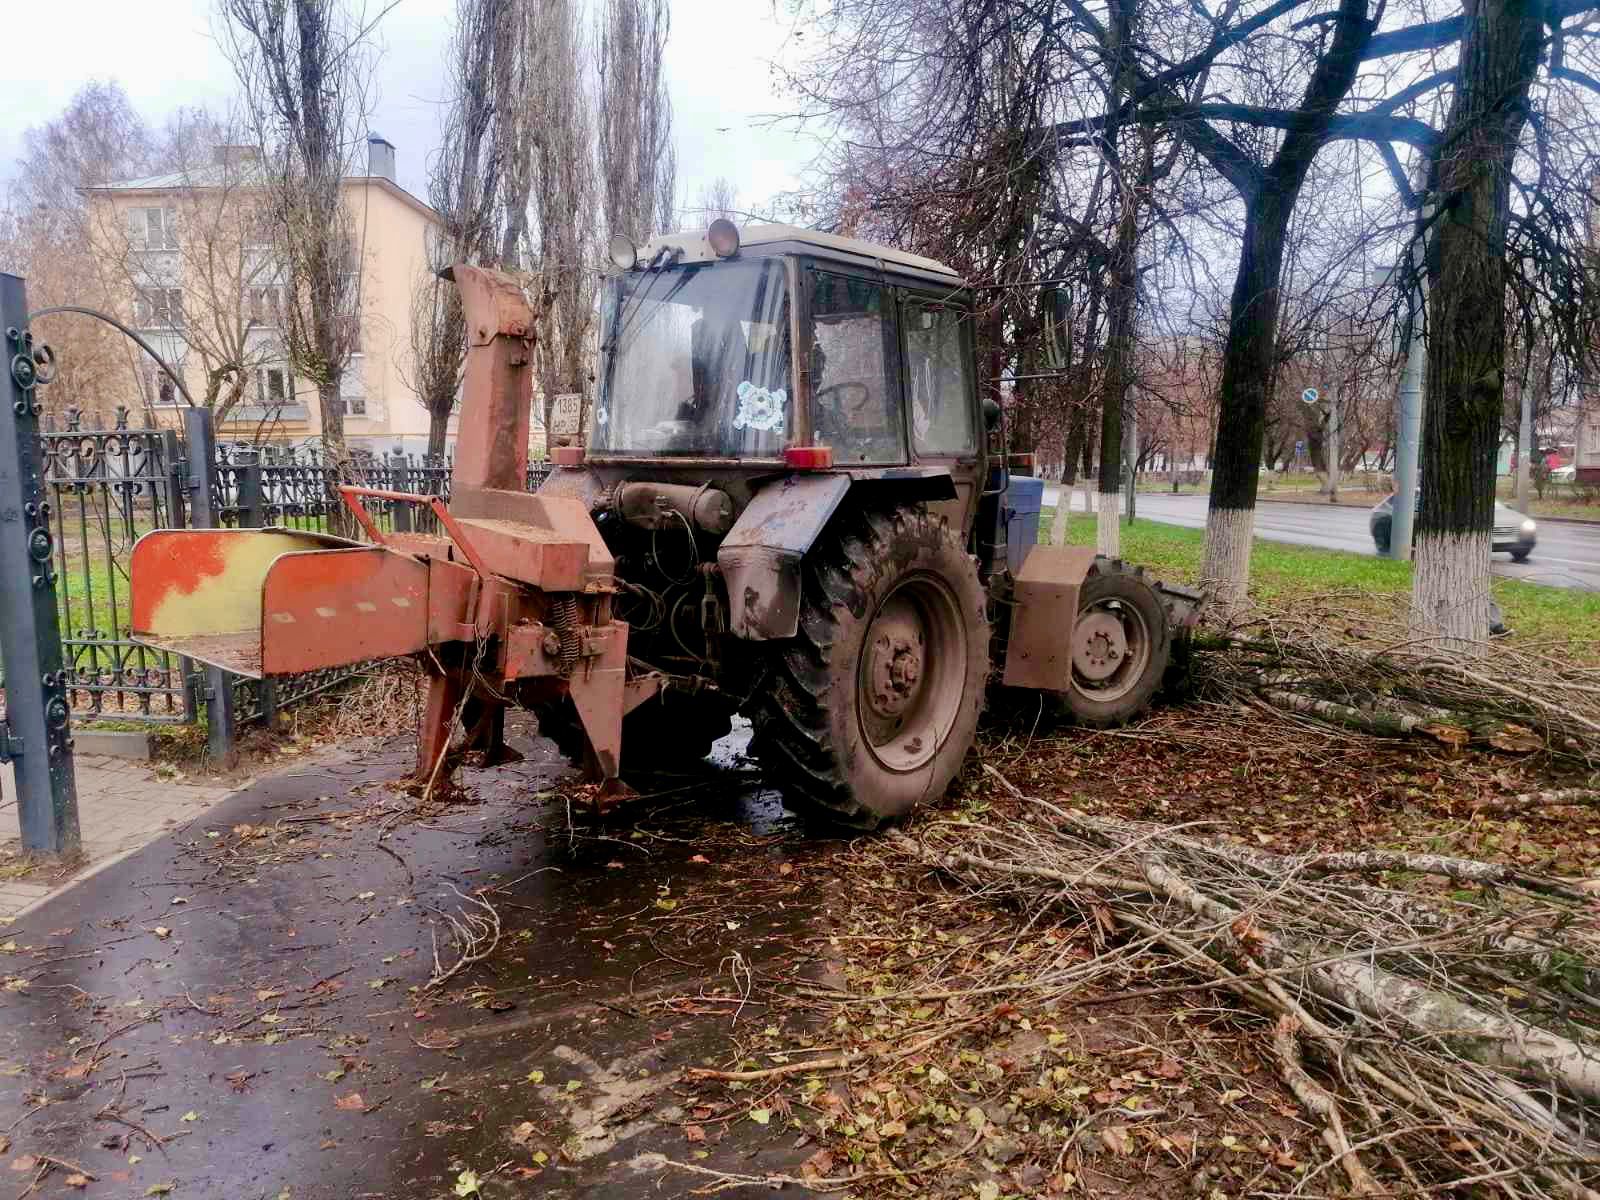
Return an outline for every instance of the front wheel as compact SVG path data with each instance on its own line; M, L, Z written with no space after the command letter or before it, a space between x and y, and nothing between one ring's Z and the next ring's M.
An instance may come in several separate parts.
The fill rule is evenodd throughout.
M1160 598L1139 572L1101 562L1080 588L1078 611L1071 636L1072 673L1070 690L1060 694L1062 707L1081 724L1104 727L1122 724L1144 713L1162 682L1170 657L1170 628Z
M789 798L840 823L869 829L945 792L974 738L988 666L989 632L976 566L945 521L920 508L903 506L844 518L808 555L804 568L800 627L797 637L773 645L769 685L751 713L756 732L750 749Z

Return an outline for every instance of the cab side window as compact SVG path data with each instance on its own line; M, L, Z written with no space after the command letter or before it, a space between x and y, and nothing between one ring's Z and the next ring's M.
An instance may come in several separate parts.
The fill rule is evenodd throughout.
M976 453L972 390L973 363L967 350L963 327L970 315L963 309L912 298L904 304L905 353L908 401L910 405L913 442L919 455L968 457Z
M819 271L813 276L811 369L813 423L818 442L832 447L837 465L904 463L907 459L904 417L899 387L893 373L895 339L893 290L869 280Z

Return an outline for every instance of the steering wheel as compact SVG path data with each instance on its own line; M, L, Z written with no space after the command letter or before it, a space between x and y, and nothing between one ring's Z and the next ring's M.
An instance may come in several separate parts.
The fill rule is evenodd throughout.
M829 393L842 392L847 389L854 389L859 392L859 396L853 403L841 397L837 402L838 409L852 416L859 416L873 396L869 386L862 382L854 381L840 381L815 390L813 397L815 401L822 401Z

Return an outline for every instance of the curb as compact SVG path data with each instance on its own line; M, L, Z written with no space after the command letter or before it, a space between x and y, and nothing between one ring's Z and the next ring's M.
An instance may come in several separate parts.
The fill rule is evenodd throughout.
M149 761L153 756L153 734L145 732L81 729L73 732L74 751L80 754L101 755L139 761Z

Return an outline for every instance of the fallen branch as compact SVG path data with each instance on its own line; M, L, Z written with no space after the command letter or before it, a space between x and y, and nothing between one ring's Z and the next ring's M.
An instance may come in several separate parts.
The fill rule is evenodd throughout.
M1432 723L1432 718L1405 714L1373 711L1280 689L1264 688L1257 693L1263 700L1281 709L1313 716L1366 733L1381 736L1400 737L1413 735Z
M1404 871L1441 876L1459 882L1487 885L1511 884L1532 892L1580 900L1585 896L1572 882L1535 876L1506 864L1431 854L1396 851L1354 851L1325 853L1282 860L1286 869L1314 876L1341 873L1367 873L1385 871Z
M447 967L441 960L437 937L430 932L433 944L434 972L424 986L428 990L436 990L468 967L485 960L495 951L501 936L501 923L497 910L479 895L468 896L450 883L451 889L465 904L475 906L475 911L463 907L461 914L442 913L450 925L455 961Z
M1483 814L1500 814L1514 812L1529 808L1551 806L1592 806L1600 804L1600 790L1592 787L1571 787L1520 794L1505 800L1479 802L1473 806L1473 812Z
M727 1071L704 1068L689 1068L684 1072L688 1077L722 1081L747 1082L796 1074L838 1070L863 1057L862 1053L856 1053L776 1066L771 1068Z
M1331 1094L1308 1075L1301 1062L1297 1037L1299 1025L1292 1017L1284 1016L1279 1019L1274 1031L1273 1044L1280 1072L1286 1084L1305 1108L1323 1122L1322 1138L1338 1159L1356 1195L1372 1195L1381 1191L1351 1146L1345 1133L1338 1103Z
M1355 1195L1492 1187L1508 1200L1558 1195L1600 1200L1600 1074L1600 999L1590 985L1600 974L1600 944L1586 887L1504 865L1388 850L1285 857L1199 837L1191 830L1096 817L1024 795L987 764L984 770L1026 804L1025 817L925 823L882 843L950 876L979 897L1019 905L1031 925L1050 910L1074 912L1090 928L1118 927L1141 935L1101 955L1137 978L1149 967L1129 954L1170 953L1167 970L1187 971L1196 982L1131 992L1152 994L1198 986L1230 993L1278 1024L1273 1049L1283 1081L1319 1123L1331 1158ZM1411 872L1504 887L1493 909L1402 889ZM1388 1161L1397 1173L1393 1186L1374 1177L1375 1165ZM1301 1044L1328 1073L1318 1078L1300 1058ZM1394 880L1346 879L1344 875L1396 872Z

